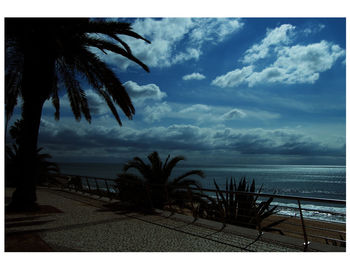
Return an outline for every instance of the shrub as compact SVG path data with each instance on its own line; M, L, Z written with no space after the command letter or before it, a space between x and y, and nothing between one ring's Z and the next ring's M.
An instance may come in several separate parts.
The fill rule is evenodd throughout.
M276 208L278 206L271 207L271 202L273 201L273 197L271 197L266 201L257 202L259 196L248 193L261 193L262 186L255 192L255 181L253 180L251 185L247 182L245 178L242 178L237 187L235 180L231 179L229 184L226 179L226 186L225 191L220 189L215 180L214 181L216 189L216 199L204 194L205 200L202 201L201 208L199 211L201 215L209 219L220 221L224 223L237 225L251 228L255 228L261 231L271 231L276 230L282 232L274 228L273 227L283 222L286 219L281 219L262 227L262 221L272 215L277 213Z

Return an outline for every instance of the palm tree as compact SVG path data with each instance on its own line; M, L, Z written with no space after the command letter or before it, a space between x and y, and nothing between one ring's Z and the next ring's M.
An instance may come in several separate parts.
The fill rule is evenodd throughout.
M134 57L128 45L120 39L119 35L125 35L148 42L148 41L133 31L128 23L99 20L91 20L87 18L6 18L5 23L5 99L6 121L10 118L20 95L23 101L22 108L23 130L25 136L19 146L18 153L20 161L21 180L18 184L12 197L11 208L31 205L35 206L36 196L36 173L32 165L37 148L38 135L43 104L50 98L56 111L55 118L59 120L59 83L63 85L68 94L72 110L76 119L80 121L82 114L87 121L91 123L91 118L87 98L80 84L82 80L86 81L106 102L120 126L121 120L115 106L116 104L130 120L136 111L124 87L114 73L90 48L94 48L104 52L108 51L119 54L135 62L148 72L147 66Z
M11 138L16 142L11 145L6 145L5 152L5 182L7 186L16 186L16 182L20 180L20 173L18 169L19 165L18 150L18 145L20 144L23 137L23 120L17 120L11 127L9 131ZM51 154L44 153L40 153L44 148L38 148L36 152L35 159L35 164L38 175L36 184L57 183L56 178L60 171L57 164L48 160L52 158Z
M170 178L172 171L179 161L186 159L182 156L177 156L171 159L169 155L164 163L161 160L157 152L153 152L148 156L149 164L145 163L141 158L137 157L130 161L124 166L122 174L119 174L116 180L117 186L120 192L121 200L128 200L139 205L142 204L147 207L162 209L165 205L176 205L182 207L192 206L191 205L190 199L196 197L196 193L192 192L191 187L200 188L200 184L195 180L187 178L196 175L204 178L204 173L200 170L191 170L171 180ZM138 173L138 175L127 172L131 169L135 169Z
M38 175L37 174L36 185L49 184L59 184L56 178L60 171L58 164L54 162L48 160L52 158L51 154L45 153L40 153L44 148L38 148L36 153L35 160L35 164ZM20 172L18 170L18 148L16 144L11 145L13 146L6 145L5 152L5 167L6 165L5 174L5 180L6 186L16 186L17 182L21 180L20 176Z

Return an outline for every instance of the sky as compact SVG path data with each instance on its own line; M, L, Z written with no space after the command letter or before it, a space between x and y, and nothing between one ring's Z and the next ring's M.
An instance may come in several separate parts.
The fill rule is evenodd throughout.
M346 105L345 18L184 18L122 18L118 20L130 22L134 31L150 40L151 44L128 37L122 37L130 46L134 55L148 65L150 73L145 72L141 67L128 60L111 53L107 55L94 51L112 68L124 85L132 99L137 113L131 121L122 115L123 124L121 128L106 105L88 84L84 84L92 114L92 124L83 119L79 122L74 119L65 91L60 91L61 101L61 116L59 121L54 121L54 108L49 100L44 105L39 137L39 145L52 155L56 162L124 162L136 156L143 158L153 151L157 151L164 157L169 154L185 156L190 164L198 164L210 166L240 164L310 164L345 165ZM18 107L11 123L21 114Z

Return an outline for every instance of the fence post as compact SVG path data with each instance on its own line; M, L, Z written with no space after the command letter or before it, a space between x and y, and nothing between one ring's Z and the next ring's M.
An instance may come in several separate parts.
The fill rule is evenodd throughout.
M101 195L99 187L96 176L94 179L95 181L96 186L96 190L97 192L100 196L101 198Z
M106 179L104 179L106 188L107 188L107 191L110 198L111 200L111 193L109 189L108 183Z
M310 243L308 240L306 230L304 221L302 211L300 200L297 200L298 202L299 209L301 222L302 224L303 233L304 237L304 251L307 251L308 247L308 246Z
M91 193L91 189L88 177L85 177L88 187L89 191L89 193Z

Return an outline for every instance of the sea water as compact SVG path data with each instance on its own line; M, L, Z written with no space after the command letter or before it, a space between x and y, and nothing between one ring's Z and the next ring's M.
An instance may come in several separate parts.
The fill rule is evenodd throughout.
M214 179L221 189L225 190L226 180L235 179L237 184L243 176L250 183L255 179L256 189L257 191L262 184L262 193L273 193L281 195L290 195L295 196L342 200L346 200L346 170L345 166L305 165L245 165L219 166L214 167L206 166L186 166L180 165L174 169L173 174L174 178L190 170L202 170L206 176L203 179L199 177L191 177L191 179L197 179L203 188L215 189ZM115 179L118 173L122 172L122 164L82 163L61 163L60 168L62 173L89 176L109 178ZM322 220L341 222L345 222L345 205L339 205L308 202L303 202L303 208L317 211L304 211L303 214L307 217ZM298 210L292 210L288 207L297 207L297 202L275 199L272 203L280 205L279 214L296 214ZM335 215L328 213L317 212L320 211L335 212L341 215Z

